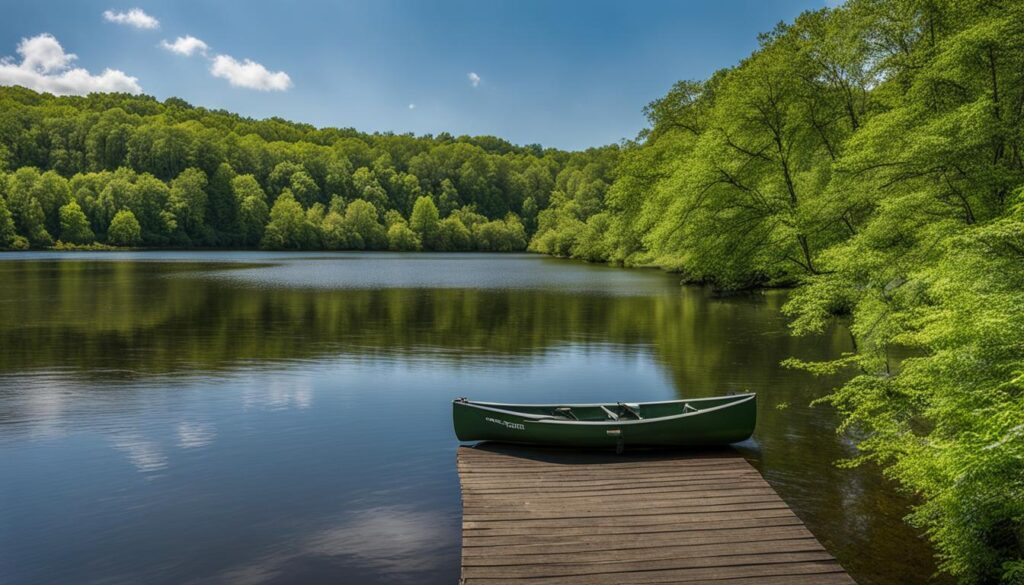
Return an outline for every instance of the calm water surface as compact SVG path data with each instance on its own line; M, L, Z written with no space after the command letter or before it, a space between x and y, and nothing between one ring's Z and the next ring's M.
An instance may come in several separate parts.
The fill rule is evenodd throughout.
M839 325L822 337L795 339L786 334L783 291L716 299L700 289L680 288L675 277L655 271L624 270L523 255L191 253L25 253L0 255L0 582L28 584L73 583L456 583L458 575L461 513L449 400L458 396L491 401L540 402L648 401L750 390L760 392L758 432L740 447L826 546L861 583L924 583L934 570L928 547L900 521L908 506L873 469L840 470L832 462L853 454L850 439L835 434L832 411L807 405L836 383L778 367L783 358L825 359L851 349L847 332Z

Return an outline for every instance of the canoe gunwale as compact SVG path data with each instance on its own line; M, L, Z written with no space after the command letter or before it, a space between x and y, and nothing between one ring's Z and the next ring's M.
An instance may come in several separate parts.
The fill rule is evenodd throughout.
M458 399L452 403L474 408L523 418L525 422L570 425L605 426L643 425L656 422L676 420L700 415L726 409L755 399L757 393L735 394L736 399L714 407L654 418L598 421L587 421L552 419L550 415L533 414L498 408L496 406L549 407L596 407L612 403L588 404L524 404L484 403ZM665 404L714 399L719 399L723 397L712 397L703 399L679 400L641 403L639 404Z
M616 405L619 403L606 402L602 403L538 403L534 404L514 403L501 403L474 401L466 399L458 399L453 401L468 404L493 407L507 406L512 407L592 407ZM654 405L705 401L712 400L720 400L724 398L735 398L737 399L756 396L756 392L747 392L724 396L701 397L697 398L668 400L662 401L638 402L640 403L631 402L626 404Z

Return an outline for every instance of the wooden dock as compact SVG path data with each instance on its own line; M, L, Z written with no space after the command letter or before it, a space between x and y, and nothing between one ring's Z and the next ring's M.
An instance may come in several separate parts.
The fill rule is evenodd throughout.
M699 454L631 453L620 455L483 445L459 448L457 458L463 505L462 583L466 585L546 584L611 585L663 583L766 584L849 584L853 581L760 475L748 462L731 449Z

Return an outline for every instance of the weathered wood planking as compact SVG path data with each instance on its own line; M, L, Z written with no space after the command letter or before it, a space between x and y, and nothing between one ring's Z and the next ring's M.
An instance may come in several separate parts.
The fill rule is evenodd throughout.
M718 585L763 584L852 584L852 580L753 467L732 449L698 453L635 452L617 455L594 452L577 452L485 444L458 449L457 462L462 490L463 514L462 582L466 585L519 585L550 584L609 585L712 582Z

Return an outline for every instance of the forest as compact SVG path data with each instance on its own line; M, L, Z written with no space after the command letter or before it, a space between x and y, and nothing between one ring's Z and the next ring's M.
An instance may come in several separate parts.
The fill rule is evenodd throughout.
M56 97L19 87L1 87L0 92L0 248L179 247L260 247L271 249L494 251L525 250L539 215L553 197L597 205L608 187L619 149L615 145L574 154L533 145L519 147L494 137L422 136L361 133L351 129L321 128L274 119L256 121L225 112L207 110L174 98L160 102L150 97L119 94Z
M786 361L786 365L821 375L844 373L847 381L819 401L837 409L859 454L841 465L875 464L919 502L908 519L933 541L943 569L962 582L1024 583L1024 113L1024 3L998 0L851 0L840 6L808 12L760 36L756 52L705 80L683 80L645 108L650 126L632 141L576 153L510 144L498 138L377 134L242 117L192 106L180 100L116 95L59 98L19 88L0 88L0 245L9 248L99 246L263 247L273 249L521 250L628 266L654 266L679 273L685 281L726 289L793 286L786 308L794 334L820 334L836 317L848 321L855 351L829 362Z

